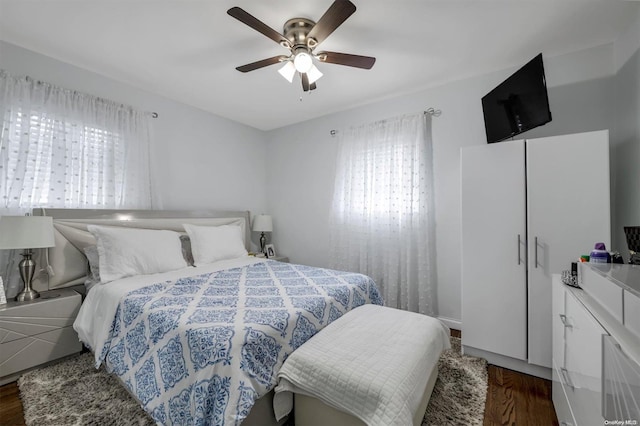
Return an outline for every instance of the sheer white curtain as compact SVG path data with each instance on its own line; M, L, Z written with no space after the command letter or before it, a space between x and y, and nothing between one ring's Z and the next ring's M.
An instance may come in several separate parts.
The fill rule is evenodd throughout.
M385 301L385 305L431 315L435 314L436 291L435 232L432 160L431 116L422 113L380 121L340 132L333 205L331 215L331 266L337 269L361 272L372 277L381 289Z
M119 104L89 95L61 88L25 77L13 77L0 71L0 102L2 125L0 144L0 195L4 209L27 209L35 207L108 208L150 207L149 158L149 126L147 114Z
M130 107L90 95L66 89L25 77L14 77L0 69L0 215L21 214L35 207L66 208L149 208L151 204L149 165L149 119L147 115ZM7 251L0 251L0 273L5 279L10 272L10 296L15 293L17 266L13 264L14 256Z

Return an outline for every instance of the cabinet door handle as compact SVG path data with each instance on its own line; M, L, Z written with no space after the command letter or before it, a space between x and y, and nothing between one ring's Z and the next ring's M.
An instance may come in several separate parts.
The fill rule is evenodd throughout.
M538 266L538 239L537 235L534 239L534 246L535 244L534 253L534 263L536 269Z
M570 379L569 374L566 368L560 368L564 381L565 384L573 390L575 387L573 383L572 383Z
M574 424L570 422L564 421L563 421L559 424L562 426L574 426Z
M572 328L572 326L567 320L567 318L565 314L559 314L559 316L564 326L568 328Z
M518 256L518 265L522 264L521 263L521 235L519 234L517 235L518 243L518 248L517 252Z

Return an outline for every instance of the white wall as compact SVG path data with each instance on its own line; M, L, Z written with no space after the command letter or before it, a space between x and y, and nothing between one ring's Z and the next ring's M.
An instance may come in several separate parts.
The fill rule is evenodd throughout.
M462 146L486 144L481 98L516 69L507 69L388 100L268 132L268 204L270 213L274 216L274 239L278 252L289 256L293 262L328 267L328 223L333 189L337 138L331 138L330 130L337 130L402 114L416 112L432 107L442 110L442 116L433 119L434 167L436 200L438 292L438 310L441 317L457 320L461 317L460 239L460 184L459 153ZM608 104L612 88L613 60L613 45L607 45L553 58L544 58L553 122L522 135L527 138L611 128L611 109Z
M61 86L131 105L141 110L158 112L159 118L151 120L152 128L152 145L151 149L152 181L155 195L154 208L175 209L234 209L256 212L264 211L266 206L265 183L266 178L264 133L255 129L145 91L37 53L0 41L0 67L15 75L26 75Z
M624 258L628 260L628 250L623 230L623 226L640 226L640 10L633 26L614 43L614 51L616 69L615 84L614 130L611 139L612 203L612 229L613 247L622 253Z
M279 254L287 255L295 262L321 266L328 266L328 221L332 195L337 141L329 131L434 107L442 110L442 115L433 120L436 203L439 315L456 320L460 319L459 151L461 147L486 143L480 98L516 69L507 69L394 98L265 133L53 59L0 41L0 67L16 75L24 74L59 85L132 105L143 110L159 112L160 118L153 120L152 176L157 195L155 207L171 209L215 208L220 209L248 209L255 213L264 212L274 215L274 241ZM639 168L637 160L639 151L638 79L639 71L637 47L640 43L637 31L632 31L613 46L606 45L554 58L544 58L553 121L522 136L535 137L611 128L616 116L616 151L612 151L612 168L615 172L614 196L621 208L614 209L614 224L640 223L640 210L637 187ZM614 48L621 67L614 79ZM614 109L613 98L614 86L620 99Z

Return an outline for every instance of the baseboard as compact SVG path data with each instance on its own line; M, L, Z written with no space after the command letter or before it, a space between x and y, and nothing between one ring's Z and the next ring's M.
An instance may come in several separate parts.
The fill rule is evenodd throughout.
M454 319L440 316L436 317L450 328L453 329L458 330L462 330L462 322L459 320Z
M544 379L551 380L551 369L544 367L530 364L526 361L521 360L483 350L463 345L462 348L463 354L483 358L490 364L542 378Z

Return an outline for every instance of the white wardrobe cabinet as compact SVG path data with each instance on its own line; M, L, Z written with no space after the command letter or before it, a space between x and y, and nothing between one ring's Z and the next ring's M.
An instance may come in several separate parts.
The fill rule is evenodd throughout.
M609 246L610 234L609 167L608 131L594 132L506 142L463 148L461 152L462 299L463 345L466 352L483 356L498 365L538 375L545 370L527 369L528 364L549 369L552 365L551 344L551 275L570 268L570 263L591 250L595 242L604 242Z
M462 251L463 267L462 271L463 293L462 298L463 344L522 360L527 359L526 300L526 229L525 171L523 164L525 153L524 140L463 149L461 157L462 187Z

